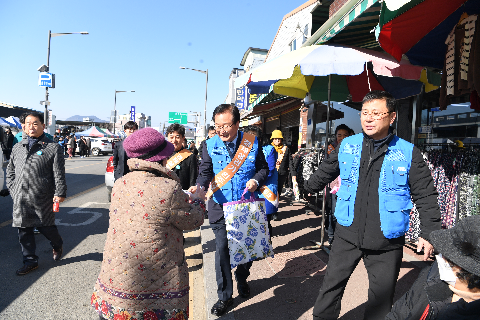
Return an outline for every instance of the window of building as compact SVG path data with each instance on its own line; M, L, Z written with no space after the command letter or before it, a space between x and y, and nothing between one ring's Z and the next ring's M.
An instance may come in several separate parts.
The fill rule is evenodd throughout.
M453 115L451 116L447 116L447 120L454 120L455 118L455 116Z
M305 43L308 37L308 29L309 27L307 23L304 28L303 35L302 44Z
M467 118L467 114L458 114L458 119L466 119Z
M473 118L480 117L480 113L478 113L472 112L471 114L470 112L470 117Z
M439 122L444 120L444 117L437 117L436 120L436 122Z
M294 39L290 44L290 51L295 51L296 49L296 39Z

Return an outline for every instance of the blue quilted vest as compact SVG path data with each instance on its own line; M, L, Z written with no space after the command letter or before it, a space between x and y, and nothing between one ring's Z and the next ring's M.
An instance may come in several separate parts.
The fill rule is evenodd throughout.
M382 232L387 239L391 239L403 236L409 227L409 216L412 206L408 178L412 160L413 144L394 136L387 149L381 169L378 193L379 195L379 208L381 227ZM335 215L339 223L344 226L351 226L354 216L354 208L358 185L360 161L364 136L362 133L343 139L339 150L338 159L340 169L341 185L337 195L337 202L335 211Z
M258 152L258 141L255 137L255 141L246 159L239 170L235 174L225 185L213 194L213 200L219 204L240 200L244 189L248 180L252 179L255 174L255 162ZM218 174L222 170L232 161L232 159L223 141L219 138L218 134L207 140L206 142L208 153L211 156L214 175ZM250 199L250 192L245 193L245 199ZM239 144L243 137L243 133L239 131L238 134L240 137ZM259 195L255 191L255 196Z

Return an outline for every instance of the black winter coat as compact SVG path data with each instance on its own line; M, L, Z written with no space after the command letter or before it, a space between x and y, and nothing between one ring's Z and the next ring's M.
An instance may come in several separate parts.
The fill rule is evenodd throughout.
M380 250L389 250L401 247L405 242L404 236L393 239L385 238L380 226L379 201L378 193L381 169L388 145L395 135L391 134L374 152L374 141L364 134L362 152L360 162L358 185L354 209L354 218L352 224L347 227L337 224L335 235L363 249ZM420 236L428 241L430 232L441 228L440 213L437 198L438 194L435 188L432 177L419 149L414 146L412 154L412 162L408 179L412 198L420 214ZM318 192L340 175L338 160L338 145L336 151L331 153L328 158L323 161L318 169L304 185L306 191L310 193Z
M394 304L390 313L386 316L385 320L403 320L408 319L417 320L421 319L423 314L428 306L428 313L424 319L427 320L457 320L469 320L480 319L480 300L468 303L462 299L451 304L453 293L449 288L448 284L440 280L437 261L431 267L427 267L422 270L417 279L409 290Z
M115 143L113 151L113 159L114 173L114 177L115 181L123 176L129 172L130 172L129 168L127 164L127 160L129 159L124 150L123 145L123 141L119 141Z
M181 184L183 190L188 190L192 186L194 186L196 181L198 170L198 164L196 155L192 153L191 155L184 160L178 165L181 169L173 168L172 171L176 173L180 180ZM174 152L171 157L175 155L178 152Z
M289 169L292 176L296 176L296 172L294 168L293 160L292 155L288 146L287 145L286 150L286 151L279 168L278 170L278 174L281 175L286 175L289 173Z

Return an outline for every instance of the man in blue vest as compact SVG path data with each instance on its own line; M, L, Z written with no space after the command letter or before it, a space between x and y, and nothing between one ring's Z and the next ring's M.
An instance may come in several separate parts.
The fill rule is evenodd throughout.
M306 191L312 193L320 191L340 174L341 184L337 194L337 201L335 213L337 220L336 232L330 255L325 277L313 310L313 319L338 319L341 307L341 300L348 280L358 263L362 258L369 278L368 300L366 304L364 319L384 319L392 307L394 293L403 254L404 236L409 227L409 214L412 208L411 198L415 203L420 215L421 230L416 251L424 250L424 261L433 253L433 246L427 241L430 232L441 228L437 194L430 172L419 150L410 143L394 135L391 128L396 116L396 100L386 91L373 91L364 96L360 117L363 133L345 138L337 148L320 166L305 184Z
M244 198L250 198L250 192L256 191L266 180L269 170L262 149L261 143L255 138L253 145L244 162L227 183L213 194L212 200L208 202L207 209L209 213L209 221L215 236L216 247L215 264L218 300L211 309L211 313L217 316L224 314L233 303L233 282L230 264L230 259L227 238L226 226L223 211L223 203L240 200L243 191L246 187L248 191ZM213 118L217 135L207 140L202 151L202 160L199 170L199 175L196 182L197 186L190 187L189 192L195 193L198 186L207 188L214 177L231 163L242 141L244 134L238 131L240 124L240 114L238 109L235 105L223 104L214 109ZM246 298L251 294L247 281L250 272L251 262L237 266L235 273L238 293L242 298Z

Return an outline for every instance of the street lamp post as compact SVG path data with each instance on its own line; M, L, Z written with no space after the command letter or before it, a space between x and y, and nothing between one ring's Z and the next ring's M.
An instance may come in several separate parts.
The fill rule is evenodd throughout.
M47 60L47 64L45 69L45 72L49 72L50 49L50 44L52 36L53 37L71 34L78 34L87 35L90 33L86 32L80 32L60 33L51 33L51 30L49 30L48 37L48 45ZM48 87L46 87L45 102L44 124L48 124L48 95L49 97L48 91Z
M206 71L202 70L195 69L191 68L184 67L180 67L180 69L186 69L195 71L200 72L206 75L206 85L205 100L204 119L204 136L206 137L208 133L207 130L206 116L207 112L207 102L208 84L208 68Z
M134 91L121 91L115 90L115 95L114 112L114 117L113 130L113 134L115 134L116 120L116 94L120 92L136 92Z

